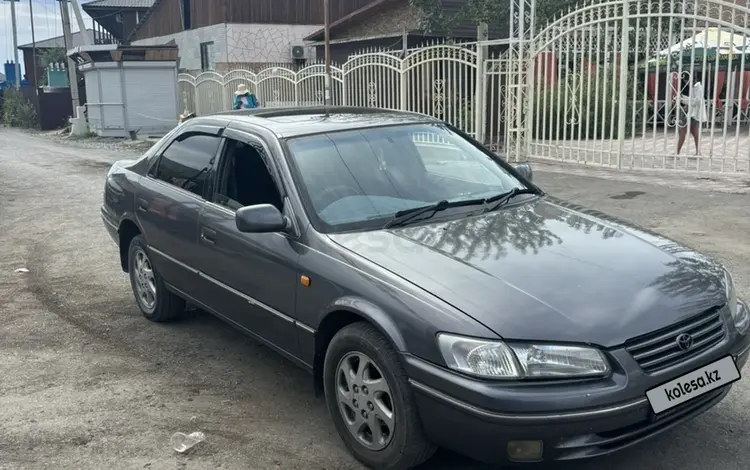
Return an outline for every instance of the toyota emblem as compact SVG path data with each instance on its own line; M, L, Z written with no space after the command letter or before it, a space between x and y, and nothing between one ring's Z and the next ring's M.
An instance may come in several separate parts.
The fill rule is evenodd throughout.
M676 343L679 348L684 351L687 351L692 348L694 340L690 334L684 333L679 335L676 339Z

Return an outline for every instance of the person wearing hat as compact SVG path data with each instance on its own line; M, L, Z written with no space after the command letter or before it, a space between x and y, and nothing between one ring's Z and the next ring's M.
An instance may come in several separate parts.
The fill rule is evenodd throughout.
M233 109L236 110L254 108L258 108L258 103L255 95L248 90L245 84L240 84L235 92L235 96L233 105Z

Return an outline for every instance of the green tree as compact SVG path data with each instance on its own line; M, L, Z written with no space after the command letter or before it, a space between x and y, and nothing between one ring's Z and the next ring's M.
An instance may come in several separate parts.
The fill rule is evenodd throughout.
M35 107L23 94L20 90L12 89L13 88L4 90L3 95L2 122L5 126L32 129L38 128L38 122Z
M40 59L43 66L46 67L52 63L66 63L67 59L64 48L52 48L48 49L44 49L40 51Z
M510 0L467 0L461 9L453 13L446 13L442 6L442 0L408 0L411 6L423 12L422 27L427 31L440 31L449 36L457 25L466 21L470 21L474 23L485 23L498 26L503 30L507 31L509 26ZM579 0L536 0L536 15L537 27L541 27L558 13L565 11L577 4Z

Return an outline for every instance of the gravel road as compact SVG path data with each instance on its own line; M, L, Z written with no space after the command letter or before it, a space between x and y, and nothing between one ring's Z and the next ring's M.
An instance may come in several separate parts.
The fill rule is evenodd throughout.
M361 469L342 446L329 419L323 400L313 396L310 378L286 360L211 317L197 313L177 324L158 325L147 322L136 309L126 275L119 268L116 249L98 218L104 177L111 162L129 156L125 153L61 143L0 128L0 469L295 469L316 470ZM741 292L750 297L750 196L684 188L685 184L648 184L553 172L537 171L535 177L549 193L637 222L714 255L732 269ZM617 456L584 464L552 467L556 469L609 470L745 470L750 460L750 380L739 381L725 401L699 419ZM202 430L208 439L187 455L175 454L168 442L175 431L193 432ZM439 452L423 469L479 469L483 467L446 452ZM29 273L15 273L17 268L27 268Z

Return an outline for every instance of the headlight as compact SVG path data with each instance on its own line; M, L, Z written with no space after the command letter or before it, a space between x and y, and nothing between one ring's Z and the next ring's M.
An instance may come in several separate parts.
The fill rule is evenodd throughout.
M607 375L610 370L608 363L600 351L594 348L532 343L508 343L496 340L483 340L447 334L438 334L439 348L449 368L468 374L485 378L508 379L533 378L575 378Z
M744 304L740 303L737 294L731 274L725 268L725 279L726 293L728 305L735 326L739 333L743 335L746 334L750 325L750 315Z

